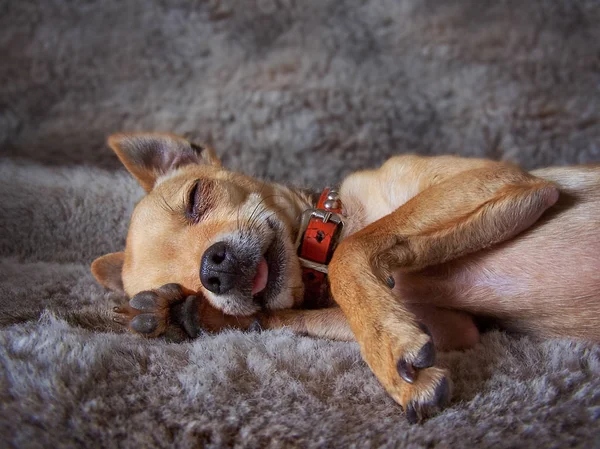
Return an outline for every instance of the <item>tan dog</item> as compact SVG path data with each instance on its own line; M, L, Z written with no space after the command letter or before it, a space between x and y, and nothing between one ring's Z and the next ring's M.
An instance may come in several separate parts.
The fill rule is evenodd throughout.
M314 310L302 309L304 288L295 244L302 212L315 206L315 197L305 191L263 182L222 168L212 149L166 134L118 134L108 140L111 147L148 193L138 204L132 216L125 251L100 257L92 265L92 273L104 287L124 291L132 298L128 305L116 309L121 322L137 333L154 337L175 326L194 338L201 330L218 331L224 328L285 327L314 336L358 341L365 361L395 401L402 405L411 423L437 412L450 399L448 372L435 366L435 347L444 350L473 346L480 336L472 317L491 317L506 329L543 337L568 336L600 341L600 166L544 169L528 173L506 163L446 156L428 158L409 155L392 158L379 169L352 174L339 187L345 224L341 241L329 265L329 285L335 302Z

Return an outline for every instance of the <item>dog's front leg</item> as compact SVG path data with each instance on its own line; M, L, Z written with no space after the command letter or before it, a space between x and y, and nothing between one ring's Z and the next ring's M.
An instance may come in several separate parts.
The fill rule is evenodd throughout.
M198 293L190 294L176 284L167 284L157 289L141 292L132 297L128 304L114 308L115 316L114 320L135 333L151 338L161 336L171 329L184 332L187 337L194 338L204 332L216 333L226 329L236 329L243 330L287 328L297 333L322 338L344 341L356 340L344 314L339 307L309 310L288 309L262 312L249 316L234 316L226 315Z
M355 337L344 313L339 307L332 307L330 308L308 310L288 309L265 312L258 314L257 318L257 322L262 329L273 329L286 328L297 333L314 337L343 341L354 341Z
M435 366L435 351L431 337L391 289L388 280L394 270L416 270L448 261L513 237L533 224L547 208L556 202L559 193L554 185L529 175L516 168L499 164L489 167L467 171L427 188L397 210L342 241L329 266L330 283L334 298L343 310L360 345L362 355L374 373L392 397L404 408L410 422L418 421L437 411L449 401L450 386L446 371Z

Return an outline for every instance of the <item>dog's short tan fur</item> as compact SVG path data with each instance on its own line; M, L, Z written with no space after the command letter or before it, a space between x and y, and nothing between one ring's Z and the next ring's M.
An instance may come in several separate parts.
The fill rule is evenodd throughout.
M117 310L126 324L145 313L160 318L146 336L158 336L169 326L169 308L189 296L200 300L198 321L210 332L227 327L248 328L257 323L263 328L288 327L314 336L359 341L363 357L384 387L414 421L440 409L448 399L448 373L434 364L432 342L439 350L471 347L480 338L472 316L490 316L507 329L543 337L569 336L600 341L600 166L549 168L528 173L512 165L488 160L406 155L392 158L379 169L352 174L339 187L346 217L344 236L329 266L330 288L337 307L302 310L303 290L300 266L293 245L302 211L315 205L312 197L304 192L224 170L210 148L193 145L177 136L149 133L111 136L108 143L148 193L134 210L124 253L109 254L96 260L91 268L98 281L111 289L123 289L133 301ZM216 295L204 288L199 277L199 260L210 245L223 239L232 245L247 245L252 252L260 255L277 243L281 273L259 305L251 295ZM190 216L187 205L192 187L200 188L199 201L200 217ZM141 297L153 289L154 305L146 310Z

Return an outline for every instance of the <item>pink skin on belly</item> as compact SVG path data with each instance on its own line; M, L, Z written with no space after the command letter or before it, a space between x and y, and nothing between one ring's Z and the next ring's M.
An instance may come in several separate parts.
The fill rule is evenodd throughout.
M507 327L540 335L578 335L582 323L599 326L600 307L600 232L585 234L592 237L584 241L577 238L578 234L566 226L562 229L571 238L551 238L544 232L531 233L502 244L491 250L482 251L442 265L428 268L418 273L395 273L396 289L401 300L410 306L460 310L465 314L494 316ZM432 326L448 327L453 325L454 330L436 330L432 327L432 333L440 332L459 336L454 344L461 345L463 337L469 342L470 337L461 334L460 327L464 325L464 334L473 334L472 326L462 318L441 316L432 312Z

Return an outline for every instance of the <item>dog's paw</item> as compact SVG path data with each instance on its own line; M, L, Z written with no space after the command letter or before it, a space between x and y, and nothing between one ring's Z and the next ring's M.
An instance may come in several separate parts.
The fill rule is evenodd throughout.
M112 320L127 327L135 333L151 338L163 335L170 326L182 330L188 337L195 338L203 331L199 321L199 303L200 299L196 296L186 296L178 284L167 284L155 290L143 291L137 294L125 305L112 308L115 315Z
M409 423L416 423L434 415L444 408L450 401L450 382L447 371L434 366L435 362L435 349L431 336L424 326L411 326L406 323L388 319L380 322L379 326L375 326L375 331L364 334L360 340L362 354L373 372L393 399L403 407Z

